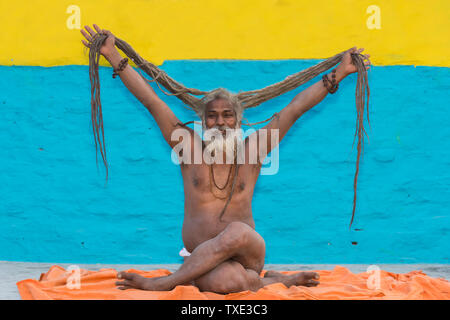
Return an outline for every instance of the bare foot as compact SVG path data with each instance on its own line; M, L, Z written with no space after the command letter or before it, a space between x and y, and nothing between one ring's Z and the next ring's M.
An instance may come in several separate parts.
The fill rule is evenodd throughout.
M285 275L275 271L267 271L264 275L263 282L265 285L273 283L283 283L288 288L293 285L300 286L304 286L311 287L316 286L321 282L317 281L320 277L318 273L314 272L300 272L293 274L289 275Z
M115 284L119 287L117 288L122 290L131 289L138 289L152 291L165 291L173 289L167 285L167 281L164 281L163 278L167 278L165 276L161 277L147 278L140 275L136 273L126 272L122 271L117 274L118 279L125 279L122 281L117 281Z

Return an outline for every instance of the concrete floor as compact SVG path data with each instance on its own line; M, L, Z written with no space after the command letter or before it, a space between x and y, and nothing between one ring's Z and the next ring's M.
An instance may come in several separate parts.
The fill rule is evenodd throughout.
M0 261L0 272L4 279L0 286L0 300L13 300L20 299L16 284L16 282L26 279L39 279L41 273L46 273L51 266L56 264L65 268L74 264L60 263L40 263L18 262ZM446 264L377 264L380 269L396 273L406 273L415 270L421 270L429 276L439 278L444 278L450 281L450 265ZM117 270L126 270L131 268L143 270L150 270L163 268L173 272L179 268L181 264L143 265L135 265L115 264L111 265L105 264L77 264L81 268L91 270L98 270L102 268L113 268ZM319 264L301 265L287 264L289 265L273 264L268 264L264 266L264 270L300 270L304 271L311 270L330 270L334 269L335 265ZM365 272L369 265L354 264L342 265L355 273Z

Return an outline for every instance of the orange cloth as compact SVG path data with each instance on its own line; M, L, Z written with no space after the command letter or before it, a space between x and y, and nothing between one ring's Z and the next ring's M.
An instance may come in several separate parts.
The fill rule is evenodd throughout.
M279 283L269 285L255 292L246 291L224 295L207 292L200 292L195 286L178 286L170 291L147 291L131 289L125 290L120 290L115 287L117 271L113 269L103 269L96 271L80 270L81 280L79 289L70 289L66 284L71 273L58 266L52 266L47 273L42 274L39 281L30 279L19 281L17 285L22 299L29 300L56 299L159 299L182 300L186 299L199 300L209 299L222 300L242 300L251 299L255 300L274 299L402 299L450 299L450 282L444 279L430 277L420 271L414 271L404 274L397 274L384 271L379 272L379 289L372 289L371 281L375 275L367 273L354 274L344 267L337 266L331 271L317 271L320 275L320 284L316 287L293 286L289 288ZM130 269L129 272L135 272L147 277L153 277L169 275L170 271L163 269L144 271ZM290 274L298 271L284 271L283 274Z

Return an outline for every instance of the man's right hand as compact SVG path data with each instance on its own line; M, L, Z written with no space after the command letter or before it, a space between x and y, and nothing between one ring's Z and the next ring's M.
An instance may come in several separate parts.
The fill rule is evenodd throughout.
M106 59L115 49L115 38L113 34L109 31L104 29L101 29L98 25L94 24L93 25L94 27L97 32L96 32L89 27L90 26L85 26L86 31L82 28L81 32L86 39L87 40L82 40L82 42L85 46L89 48L92 40L97 33L101 34L105 34L109 36L108 37L103 44L100 50L100 52Z

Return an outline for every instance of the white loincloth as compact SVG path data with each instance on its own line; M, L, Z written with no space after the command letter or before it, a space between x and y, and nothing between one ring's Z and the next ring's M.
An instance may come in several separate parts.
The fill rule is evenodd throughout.
M187 257L191 255L191 253L190 253L185 249L187 248L182 248L184 249L180 250L179 255L182 257Z

